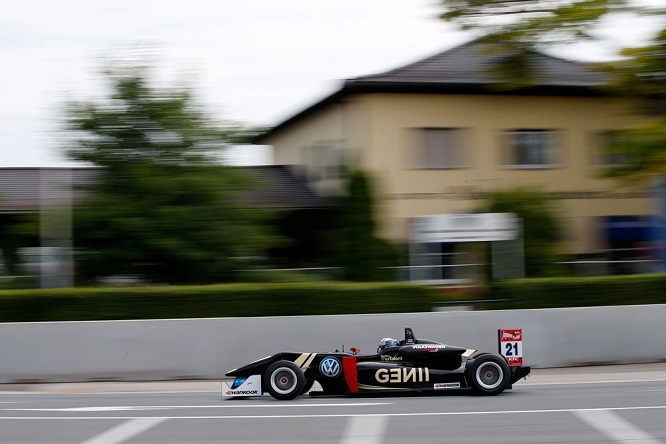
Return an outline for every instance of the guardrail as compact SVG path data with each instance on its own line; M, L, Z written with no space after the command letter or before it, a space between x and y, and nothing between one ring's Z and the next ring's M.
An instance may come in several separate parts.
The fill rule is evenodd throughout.
M36 381L53 382L105 380L217 379L231 369L279 351L301 351L324 352L356 346L364 353L373 353L381 337L401 337L405 325L412 326L416 336L481 350L497 351L497 330L521 328L524 335L523 350L526 363L535 367L561 367L596 364L666 361L666 304L639 306L593 307L528 310L459 311L371 315L311 316L84 322L18 323L0 323L0 383Z

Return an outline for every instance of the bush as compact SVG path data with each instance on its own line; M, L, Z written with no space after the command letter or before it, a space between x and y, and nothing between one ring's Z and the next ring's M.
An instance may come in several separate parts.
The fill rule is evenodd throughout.
M499 281L492 284L486 298L496 300L486 308L504 309L549 308L589 306L647 304L661 304L666 303L666 274L645 275L562 278L542 278Z
M521 219L524 244L525 277L546 277L562 275L563 271L560 266L554 264L558 263L556 251L558 243L562 240L562 232L560 216L552 200L547 192L536 188L521 187L497 191L488 194L484 210L491 213L514 213Z
M0 291L0 322L72 321L97 320L229 317L389 313L431 311L429 291L426 287L389 283L277 283L273 284L231 284L200 286L176 286L121 288L80 288L68 289Z

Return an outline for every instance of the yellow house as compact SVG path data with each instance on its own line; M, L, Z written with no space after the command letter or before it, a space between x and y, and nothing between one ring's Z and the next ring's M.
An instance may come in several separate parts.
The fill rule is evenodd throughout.
M623 161L620 155L608 155L601 149L603 141L616 130L634 122L623 99L605 94L602 89L606 82L602 74L582 64L536 53L533 60L538 80L529 87L508 90L492 69L502 56L476 40L417 62L383 73L347 80L337 92L288 119L259 137L256 142L273 146L275 163L301 166L319 190L326 193L337 193L342 165L352 165L372 174L380 204L380 236L405 243L409 237L410 222L419 216L470 213L478 209L482 192L519 186L537 186L549 192L556 199L565 221L566 239L563 252L584 256L607 250L634 251L646 241L645 217L649 214L649 199L645 189L626 189L618 181L600 177L601 168Z

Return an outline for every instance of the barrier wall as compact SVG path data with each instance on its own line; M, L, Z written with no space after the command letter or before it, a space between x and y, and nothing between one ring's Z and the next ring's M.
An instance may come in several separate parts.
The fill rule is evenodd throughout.
M525 363L534 367L561 367L595 364L666 361L666 305L634 306L498 311L459 311L424 313L365 315L124 321L32 323L0 323L0 384L34 381L55 382L119 380L217 379L231 369L279 351L312 351L323 352L356 346L364 353L373 353L381 337L403 338L404 326L412 326L417 337L488 351L497 351L497 329L523 328L523 349Z

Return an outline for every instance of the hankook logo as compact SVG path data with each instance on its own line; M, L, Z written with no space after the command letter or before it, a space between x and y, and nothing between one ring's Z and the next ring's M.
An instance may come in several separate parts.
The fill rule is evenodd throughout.
M332 378L339 376L341 370L341 366L339 361L335 358L331 357L327 357L320 362L319 369L320 373L324 376Z
M451 382L449 383L435 383L434 385L434 389L436 390L449 389L459 389L462 385L458 382Z
M230 396L231 395L259 395L259 394L258 390L228 390L227 392L226 390L226 395Z

